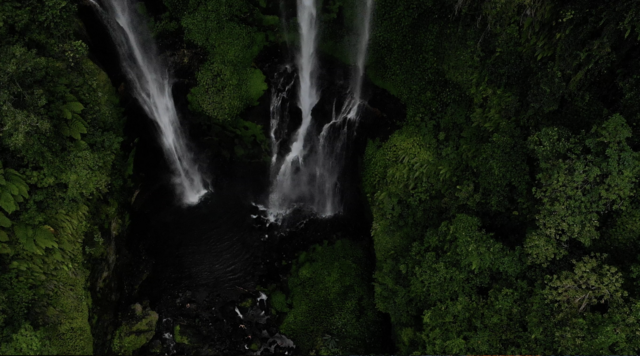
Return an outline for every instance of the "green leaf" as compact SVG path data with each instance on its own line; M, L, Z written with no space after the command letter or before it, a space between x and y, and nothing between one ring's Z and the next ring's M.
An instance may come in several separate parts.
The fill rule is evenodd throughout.
M64 136L66 137L71 136L71 131L69 127L66 123L61 123L60 129L60 133Z
M19 190L17 186L11 182L7 182L5 186L5 189L9 190L12 195L19 195Z
M77 114L81 113L81 112L84 108L84 107L81 103L77 102L69 102L64 105L64 109L63 110L65 109Z
M76 139L79 140L81 139L81 134L86 133L87 133L85 126L79 121L76 120L71 122L69 126L71 138L72 137Z
M53 249L52 257L57 261L59 262L63 262L64 260L61 254L59 249Z
M10 240L9 237L5 231L1 230L0 231L0 242L8 242Z
M25 241L22 245L22 247L27 251L36 254L42 254L42 253L37 247L35 244L33 237L30 237L25 240Z
M7 178L10 180L11 180L15 179L11 176L16 176L20 178L24 178L24 176L17 171L13 169L9 168L8 168L5 170L8 176Z
M12 253L12 249L6 244L1 244L0 242L0 254L10 254Z
M73 121L78 121L84 125L84 126L88 126L88 124L81 116L77 114L73 114Z
M0 195L0 207L5 210L8 214L10 214L16 210L18 209L16 205L15 201L12 195L8 190L4 190Z
M65 101L70 102L77 102L78 100L74 95L70 94L66 94L65 97Z
M41 268L36 265L32 264L31 263L29 267L34 271L40 274L44 273L43 272Z
M12 224L10 219L3 214L5 213L0 212L0 226L7 228L11 227Z
M22 184L15 184L15 181L14 183L18 188L20 194L23 198L28 199L29 197L28 191L29 189L28 185L26 183L22 182Z
M72 112L70 110L63 108L62 110L61 108L61 113L62 117L68 120L70 120L72 117Z
M14 232L20 243L23 244L25 243L27 239L31 238L32 233L32 229L27 225L23 223L19 223L14 226Z
M83 134L86 134L87 132L86 128L87 124L80 116L76 115L74 115L74 119L71 123L71 124L72 129L77 129L77 131Z
M47 248L58 247L57 243L55 241L55 237L51 231L44 227L39 227L41 228L36 229L35 236L35 240L38 245L43 248Z

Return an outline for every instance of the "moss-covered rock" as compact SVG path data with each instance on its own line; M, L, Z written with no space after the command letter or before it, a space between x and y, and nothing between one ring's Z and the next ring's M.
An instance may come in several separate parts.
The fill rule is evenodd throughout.
M183 330L182 332L180 325L176 325L174 329L174 338L175 342L181 344L190 345L191 343L190 339Z
M281 291L279 290L275 290L271 295L270 302L272 307L276 312L280 313L284 313L289 312L290 308L289 307L289 300L288 300L286 295Z
M255 300L252 298L247 298L247 299L240 303L238 306L246 308L250 308L251 307L255 304Z
M259 342L253 342L249 347L250 350L254 351L254 352L259 350L260 344L259 346Z
M131 355L134 350L138 349L151 340L155 332L156 325L158 320L158 314L148 309L143 309L141 305L137 303L131 306L131 311L126 319L123 323L116 331L112 343L112 348L114 352L118 354Z

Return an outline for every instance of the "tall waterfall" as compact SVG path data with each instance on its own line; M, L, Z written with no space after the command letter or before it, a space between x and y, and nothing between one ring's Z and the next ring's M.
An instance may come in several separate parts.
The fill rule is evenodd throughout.
M300 50L297 56L296 63L298 68L299 86L298 104L302 112L302 121L301 125L293 137L290 151L286 156L280 166L272 186L269 202L269 208L273 215L281 215L287 212L290 207L309 193L305 187L309 177L300 168L304 166L305 154L307 153L305 145L309 130L312 125L312 111L319 99L316 76L317 66L316 52L317 40L317 12L315 0L297 0L297 12L300 34Z
M357 36L357 51L354 59L355 63L349 92L340 112L336 113L335 109L331 121L323 127L319 140L318 157L316 168L315 201L316 210L323 215L332 215L340 212L342 207L341 197L342 193L339 181L339 174L344 162L350 136L350 125L353 132L356 126L362 102L361 93L370 34L370 26L373 9L373 0L367 0L358 4L356 13L361 15Z
M371 25L371 21L373 10L373 0L367 0L359 5L365 7L357 12L363 16L358 36L358 48L356 60L356 69L353 78L352 89L353 96L357 102L361 100L362 81L364 76L365 69L365 65L370 37Z
M122 61L124 70L134 89L134 94L147 114L153 119L160 133L161 146L172 171L175 188L183 204L188 205L196 204L207 191L204 186L204 178L198 168L188 147L184 133L181 128L171 91L171 83L168 70L160 61L158 52L151 35L142 20L129 0L104 0L105 10L100 7L96 0L91 0L106 23L117 47Z
M335 104L332 118L322 129L319 136L312 135L315 131L313 123L312 110L320 98L316 83L316 76L317 17L315 0L297 0L297 11L300 33L300 48L296 61L299 79L299 91L298 104L302 112L302 122L300 127L292 137L290 151L282 158L278 151L283 136L282 131L287 125L287 111L281 107L289 89L286 76L280 76L276 83L276 91L272 94L271 111L271 130L273 154L272 163L272 185L268 203L270 219L278 219L297 206L303 206L314 211L321 216L330 216L342 211L340 178L344 165L347 151L360 114L362 89L373 8L373 0L365 0L357 4L358 24L356 35L357 44L353 59L355 63L349 90L341 109L336 112Z

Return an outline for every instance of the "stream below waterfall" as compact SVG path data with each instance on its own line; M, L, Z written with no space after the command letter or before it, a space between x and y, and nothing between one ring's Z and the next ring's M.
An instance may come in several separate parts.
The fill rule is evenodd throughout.
M173 332L176 325L192 331L200 345L195 354L239 354L247 352L248 335L265 332L272 336L277 334L277 320L272 318L248 331L239 326L243 323L235 309L243 300L260 297L257 288L274 284L285 285L290 263L313 244L345 238L370 242L371 219L360 185L361 162L368 139L386 139L405 116L405 108L396 98L366 80L363 92L375 106L363 106L361 121L345 155L345 167L340 176L344 196L342 214L321 218L312 211L296 209L278 225L269 222L264 212L256 206L268 200L270 172L269 162L243 162L224 159L207 150L205 139L192 130L193 145L207 156L208 166L213 167L212 184L214 191L203 198L199 205L190 207L176 206L172 177L172 168L165 160L152 122L132 95L106 29L87 6L79 11L90 39L90 55L107 73L119 90L128 120L128 139L122 145L132 145L136 137L135 174L142 179L132 204L132 223L116 251L118 256L111 283L93 298L101 319L94 330L97 354L109 351L109 339L121 316L135 303L141 303L158 313L160 317L154 339L138 352L146 354L159 346L165 354L188 353L183 344L175 344ZM318 86L323 92L312 114L329 122L336 107L342 106L349 88L351 68L331 57L319 54ZM243 119L260 124L268 137L271 95L283 66L292 65L287 48L282 45L273 45L263 49L255 63L266 74L269 88L258 104L243 114ZM186 98L194 73L174 63L170 67L176 80L173 90L177 110L186 119L185 133L190 129ZM300 108L288 104L289 128L293 128L302 121ZM160 52L171 52L173 48L160 46Z

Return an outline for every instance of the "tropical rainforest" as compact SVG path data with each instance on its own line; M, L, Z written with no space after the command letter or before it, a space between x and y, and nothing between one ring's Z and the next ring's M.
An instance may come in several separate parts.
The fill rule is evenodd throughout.
M170 327L171 339L167 341L160 298L143 300L147 270L128 267L144 264L137 243L146 199L153 194L150 161L163 161L141 145L145 118L132 99L115 54L108 54L107 38L97 38L91 0L0 0L0 354L148 354L285 353L261 340L255 330L265 325L294 342L299 354L638 354L640 345L640 2L632 0L375 0L364 85L380 96L366 105L389 119L384 133L368 136L354 161L358 183L352 193L361 199L362 211L340 226L364 226L364 233L307 228L291 234L284 258L263 253L266 276L234 297L228 297L244 324L227 326L236 313L230 308L219 330L242 334L240 339L203 332L205 316L195 309L206 302L177 302L190 313ZM294 0L149 0L136 3L178 84L173 90L193 137L221 176L238 165L268 168L270 157L269 132L270 61L287 62L298 38ZM355 65L343 38L353 30L358 0L318 0L320 59L337 68ZM268 322L253 313L260 304L269 316ZM266 302L246 297L259 294L267 296Z

